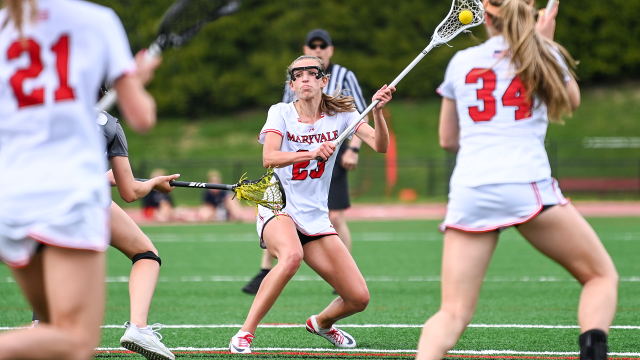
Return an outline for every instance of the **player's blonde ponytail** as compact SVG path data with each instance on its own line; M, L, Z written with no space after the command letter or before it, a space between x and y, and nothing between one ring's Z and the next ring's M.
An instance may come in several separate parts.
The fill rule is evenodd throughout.
M3 7L7 8L8 15L3 24L2 25L3 29L11 20L18 31L20 35L20 38L22 38L22 29L24 18L24 4L22 3L28 2L31 10L30 18L34 19L37 12L36 0L3 0Z
M528 91L529 101L534 94L545 103L550 121L562 123L561 115L571 115L572 111L571 105L564 80L565 71L558 63L552 52L555 48L562 54L571 67L575 67L576 63L567 51L560 45L544 37L537 32L533 6L533 0L488 0L489 4L499 7L499 14L490 14L493 27L502 34L510 49L511 62L517 74ZM569 72L574 79L575 75L570 67Z
M322 93L322 97L320 105L320 110L327 115L331 116L341 112L349 112L356 111L356 106L354 102L354 97L343 95L343 93L346 89L341 91L338 87L335 91L332 95L329 95ZM324 75L328 80L329 76L326 73L326 68L324 63L320 58L309 55L302 55L292 62L290 66L287 69L287 74L290 74L291 70L296 62L300 60L309 59L316 61L325 75Z

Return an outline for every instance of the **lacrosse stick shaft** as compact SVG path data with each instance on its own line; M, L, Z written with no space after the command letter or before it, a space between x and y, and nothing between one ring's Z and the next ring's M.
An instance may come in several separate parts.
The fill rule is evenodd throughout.
M558 0L549 0L546 7L545 16L552 10L555 5L557 1Z
M394 87L416 66L428 52L430 52L435 46L432 42L389 84L389 87L394 86ZM349 126L333 143L337 146L341 144L347 137L350 132L358 125L361 120L365 118L368 114L379 102L379 100L376 100L369 105L360 115L360 117ZM315 158L319 162L323 162L322 157L318 156Z
M117 99L117 93L115 89L110 89L100 100L95 106L100 110L107 111L116 103ZM158 44L154 42L148 49L145 54L145 61L150 61L160 56L162 52L161 48Z
M235 187L234 185L220 184L203 183L199 182L175 181L169 181L169 185L177 187L200 188L225 190L234 191ZM150 179L140 179L136 178L135 180L144 182Z
M430 43L428 47L423 50L397 77L389 84L389 87L394 86L394 87L416 66L422 59L426 54L434 48L433 43ZM366 108L364 112L361 114L359 119L350 125L348 129L341 134L334 142L336 146L340 144L345 140L348 135L357 125L360 121L366 117L371 110L379 103L379 100L376 100Z

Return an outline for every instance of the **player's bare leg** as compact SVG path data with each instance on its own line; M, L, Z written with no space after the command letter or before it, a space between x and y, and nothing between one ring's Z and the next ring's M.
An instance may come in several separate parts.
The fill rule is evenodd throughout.
M447 351L454 347L459 338L469 324L474 313L485 274L498 241L498 232L493 232L474 234L451 229L447 229L445 233L442 265L441 284L442 297L440 310L428 320L423 328L418 348L417 360L438 360L443 359Z
M612 260L593 229L571 204L562 206L558 205L549 209L530 221L519 226L518 230L531 244L544 254L567 269L583 286L578 311L578 321L582 333L589 330L598 329L607 333L615 315L617 300L618 275Z
M148 314L159 274L160 265L157 251L150 240L127 214L113 202L110 208L111 218L112 245L123 253L130 259L138 259L132 266L129 282L130 304L130 321L124 325L127 329L119 341L123 347L149 358L171 360L176 358L171 352L161 341L162 337L156 333L158 329L147 326Z
M280 215L268 222L263 231L263 238L270 253L278 259L278 262L264 279L243 325L240 331L249 332L254 334L259 323L271 308L281 293L285 286L298 270L303 260L303 249L298 236L295 225L292 219L287 216Z
M304 260L313 270L333 287L340 296L333 301L329 306L316 316L317 324L323 328L330 328L336 321L362 311L366 308L369 302L369 293L364 279L351 255L338 236L332 235L307 243L304 247Z
M33 329L8 332L0 335L0 359L91 359L99 343L105 304L105 264L104 253L84 250L66 249L48 246L43 251L41 259L20 269L12 269L13 275L33 307L43 319L43 324ZM49 312L42 308L43 301L35 299L44 295ZM46 284L43 290L42 284Z
M251 281L242 288L242 291L248 294L256 295L258 291L263 280L266 276L270 272L274 265L275 259L269 252L266 248L262 253L261 264L261 268L258 274L251 279Z
M261 269L272 269L274 265L276 259L271 254L268 250L264 249L263 252L261 260Z
M150 259L141 259L132 266L129 282L130 306L130 321L135 324L141 329L147 326L148 313L159 275L160 265L157 261ZM120 251L131 260L135 255L151 251L158 256L158 252L150 240L127 214L117 204L113 203L110 208L111 218L111 227L112 241L111 245Z
M345 210L329 210L329 217L332 224L339 235L340 239L344 243L350 253L352 250L352 240L349 228L348 227L345 214Z

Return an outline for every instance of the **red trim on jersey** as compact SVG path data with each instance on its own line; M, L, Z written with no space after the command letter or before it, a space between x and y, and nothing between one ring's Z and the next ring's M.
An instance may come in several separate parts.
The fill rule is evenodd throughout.
M570 202L568 199L559 196L557 191L556 184L557 180L554 178L552 178L552 182L551 183L553 191L556 196L558 200L560 205L565 205L569 203Z
M91 251L104 252L109 246L108 241L105 240L104 246L88 246L76 247L64 246L57 244L58 241L50 238L41 234L32 231L27 235L36 241L37 241L46 245L53 246L66 249L79 250L87 250Z
M364 120L361 120L359 124L355 127L355 129L354 133L358 131L359 127L366 123Z
M25 257L27 258L17 261L13 262L0 256L0 260L1 260L10 267L16 269L23 268L27 266L30 262L31 258L29 257Z
M259 134L258 139L259 139L261 135L270 132L277 133L279 135L284 138L282 132L276 129L265 129Z
M475 233L484 233L494 231L503 228L521 224L525 223L529 221L539 214L542 210L543 206L542 200L536 183L531 183L535 194L538 205L537 209L531 214L527 216L511 222L503 224L498 225L481 227L477 228L456 224L442 224L442 229L450 228L466 232Z

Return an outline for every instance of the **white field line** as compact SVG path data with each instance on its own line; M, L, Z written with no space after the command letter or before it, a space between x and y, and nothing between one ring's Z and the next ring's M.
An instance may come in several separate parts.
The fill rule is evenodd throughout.
M171 277L159 277L158 282L247 282L251 280L251 276L215 276L193 276ZM575 282L575 279L567 277L545 276L524 276L520 277L489 277L484 279L485 282ZM441 282L440 276L411 276L403 277L381 276L364 276L366 282ZM291 281L308 282L325 281L317 275L306 276L308 275L295 275ZM107 283L129 283L129 276L113 276L105 278ZM619 282L640 282L640 276L619 277ZM12 277L0 278L0 283L14 283L15 281Z
M474 328L509 328L532 329L579 329L578 325L549 325L527 324L471 324L467 327ZM424 324L340 324L336 327L343 328L422 328ZM183 325L163 325L163 328L170 329L190 329L213 328L241 328L242 324L212 324L208 325L187 324ZM261 324L257 327L264 328L301 328L307 326L303 324ZM640 326L630 325L613 325L610 329L631 330L640 330ZM102 328L109 329L124 329L124 325L103 325ZM0 330L13 330L23 328L21 327L0 327Z
M257 347L251 349L254 351L283 351L306 352L352 352L356 353L360 352L365 353L417 353L416 349L394 349L390 350L382 349L349 349L343 348L339 349L333 348L281 348L271 347L261 348ZM449 354L491 355L553 355L564 356L579 355L579 352L526 351L508 350L450 350ZM178 347L169 349L172 351L228 351L228 347L197 348L191 347ZM607 353L611 356L625 356L640 357L640 353L615 353ZM128 351L124 348L97 348L96 351Z
M186 235L168 234L150 234L149 236L152 242L182 243L233 242L258 242L258 237L256 232L219 235L215 234L195 235L184 234ZM443 241L442 235L438 233L410 232L397 233L389 232L359 232L352 235L352 240L359 242L390 242L413 241ZM607 241L636 241L640 240L640 233L603 233L600 240ZM503 236L501 241L522 240L520 237L512 236Z

